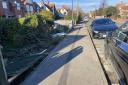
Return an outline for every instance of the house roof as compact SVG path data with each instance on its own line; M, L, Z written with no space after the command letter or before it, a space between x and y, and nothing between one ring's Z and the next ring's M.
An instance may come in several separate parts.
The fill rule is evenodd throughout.
M61 8L58 8L57 11L60 12Z
M54 3L50 3L49 6L50 8L54 8L55 6L55 4Z
M128 10L128 6L122 6L121 9L126 10Z
M120 3L116 5L117 8L121 10L128 10L128 4L125 3L121 1Z
M128 5L126 4L118 4L117 7L119 10L128 10Z
M55 8L55 4L53 3L48 3L50 4L45 4L45 6L49 9Z
M68 11L71 9L67 6L65 5L63 5L61 9L64 9Z
M45 3L40 3L40 7L44 7L45 6L49 9L55 8L56 7L54 3L44 4Z
M35 6L40 6L35 2L33 2L34 7Z
M19 0L23 3L27 0Z

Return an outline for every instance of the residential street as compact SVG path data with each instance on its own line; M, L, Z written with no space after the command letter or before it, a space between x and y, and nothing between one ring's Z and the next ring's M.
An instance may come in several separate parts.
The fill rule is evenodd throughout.
M82 27L84 28L78 29L76 30L67 35L65 39L50 53L49 54L49 55L31 74L31 75L27 77L25 81L21 84L24 85L108 85L105 75L101 66L97 55L93 45L86 27Z
M128 0L0 0L0 73L1 77L0 80L0 85L128 85Z

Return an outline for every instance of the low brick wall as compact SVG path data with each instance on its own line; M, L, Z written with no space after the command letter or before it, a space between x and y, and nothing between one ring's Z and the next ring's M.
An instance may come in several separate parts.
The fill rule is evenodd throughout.
M128 21L128 19L114 19L112 20L118 23L123 23L127 21Z

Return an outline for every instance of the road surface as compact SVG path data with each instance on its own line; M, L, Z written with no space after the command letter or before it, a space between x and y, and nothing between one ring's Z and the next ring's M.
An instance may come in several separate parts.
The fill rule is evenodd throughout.
M86 27L84 27L80 29L77 29L74 31L68 34L64 40L50 53L49 52L49 56L29 75L21 85L108 85L108 83L105 76L102 68L95 50L93 45Z

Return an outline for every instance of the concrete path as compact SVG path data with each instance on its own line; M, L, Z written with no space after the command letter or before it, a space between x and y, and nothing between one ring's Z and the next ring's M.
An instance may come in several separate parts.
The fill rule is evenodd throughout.
M69 34L49 55L35 70L27 79L21 84L23 85L108 85L107 81L101 66L97 56L94 48L87 30L87 28L81 28L83 29L79 29Z

